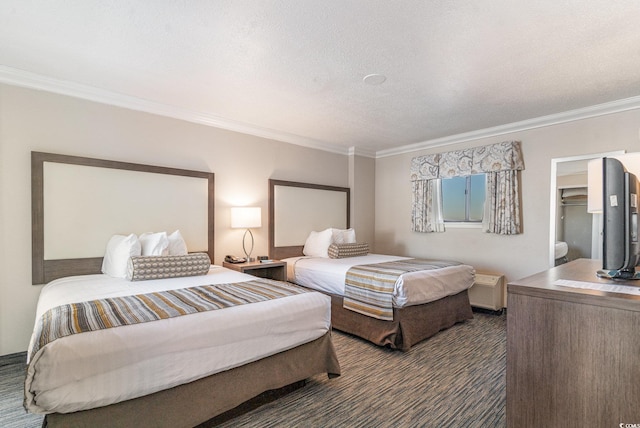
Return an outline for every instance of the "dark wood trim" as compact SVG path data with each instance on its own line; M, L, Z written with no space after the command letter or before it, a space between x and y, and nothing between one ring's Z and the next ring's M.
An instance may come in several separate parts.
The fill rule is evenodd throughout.
M43 183L43 161L44 163L43 153L35 152L31 152L31 188L32 210L32 284L41 284L45 282L44 265L44 206Z
M269 201L268 233L269 245L269 256L270 258L279 260L290 257L302 255L303 245L295 246L291 246L275 247L275 186L281 186L296 187L301 188L342 192L346 192L346 225L350 228L350 188L346 187L333 186L308 183L269 179L269 191L268 195Z
M175 168L134 163L118 161L97 159L84 157L38 152L32 152L32 159L35 158L41 162L51 162L77 165L98 167L125 170L154 173L204 178L207 178L214 173Z
M70 259L48 260L43 260L44 274L45 282L64 277L78 275L86 275L100 273L101 271L103 258L101 256L96 258Z
M214 221L215 207L215 178L214 173L207 173L208 185L208 230L208 248L207 253L210 257L211 263L215 263L214 260L215 236L215 225Z
M49 162L132 171L191 177L207 179L208 183L208 240L208 246L207 253L213 263L214 257L214 224L215 188L214 173L117 161L31 151L32 207L32 284L42 284L64 276L100 273L101 269L102 258L87 258L56 260L44 260L44 163Z

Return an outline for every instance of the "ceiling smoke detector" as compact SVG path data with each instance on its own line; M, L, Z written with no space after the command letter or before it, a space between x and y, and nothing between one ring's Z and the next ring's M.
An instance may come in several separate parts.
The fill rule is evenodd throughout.
M363 82L370 85L380 85L386 81L386 76L379 74L369 74L363 78Z

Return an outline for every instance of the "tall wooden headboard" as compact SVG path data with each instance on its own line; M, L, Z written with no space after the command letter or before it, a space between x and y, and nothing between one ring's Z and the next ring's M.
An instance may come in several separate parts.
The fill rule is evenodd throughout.
M100 273L105 247L113 234L123 234L180 230L190 252L207 252L213 263L214 253L214 173L56 154L31 152L32 183L32 284L41 284L66 276Z
M305 241L311 231L320 231L329 227L340 228L348 228L350 224L350 188L269 179L269 256L273 259L280 259L302 255Z

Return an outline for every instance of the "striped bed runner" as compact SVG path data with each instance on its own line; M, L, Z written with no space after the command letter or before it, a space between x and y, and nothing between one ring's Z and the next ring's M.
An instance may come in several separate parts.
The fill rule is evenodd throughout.
M345 278L345 294L343 304L344 308L375 318L388 321L393 321L393 309L392 302L395 285L399 277L406 273L424 270L430 270L459 265L459 262L415 259L406 259L396 261L354 266L349 269Z
M31 353L33 355L47 344L59 338L85 332L153 321L240 305L260 302L304 293L308 291L292 284L264 279L257 279L244 282L200 286L143 294L101 299L58 306L49 310L42 315L38 323L37 340Z

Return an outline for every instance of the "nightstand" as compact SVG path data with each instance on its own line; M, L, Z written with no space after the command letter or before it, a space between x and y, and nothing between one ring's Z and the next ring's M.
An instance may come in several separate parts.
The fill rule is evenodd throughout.
M287 263L276 260L269 263L262 263L258 261L254 262L239 263L235 264L226 262L223 262L223 267L252 275L258 277L282 281L286 281L287 277Z

